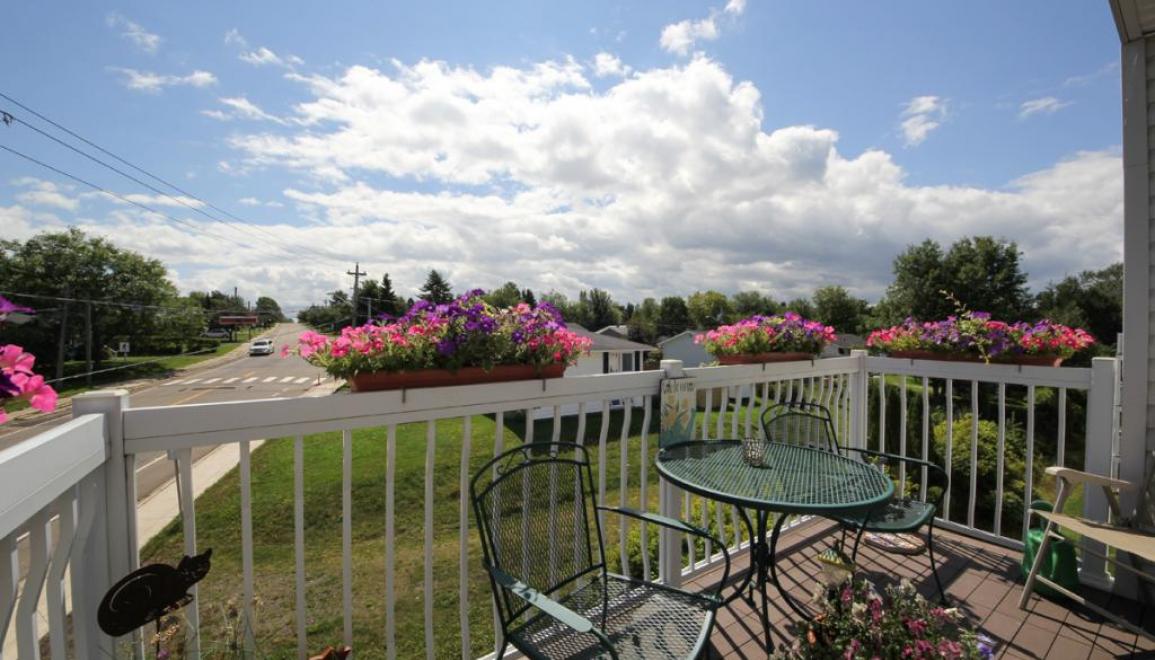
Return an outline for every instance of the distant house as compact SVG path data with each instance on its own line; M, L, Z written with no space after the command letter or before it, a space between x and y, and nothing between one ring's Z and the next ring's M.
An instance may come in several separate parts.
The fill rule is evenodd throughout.
M682 360L683 366L687 368L700 366L715 359L700 345L694 343L694 337L706 331L702 330L688 330L681 333L659 341L658 346L662 352L663 359L675 359Z
M858 349L864 349L866 344L865 338L859 335L845 333L839 333L835 342L825 347L821 355L822 358L831 357L840 357L849 356L851 350Z
M589 354L579 358L576 364L566 369L565 376L571 376L638 371L642 370L647 353L657 349L653 346L635 342L606 333L591 332L580 325L569 323L567 328L579 335L590 339L592 343Z

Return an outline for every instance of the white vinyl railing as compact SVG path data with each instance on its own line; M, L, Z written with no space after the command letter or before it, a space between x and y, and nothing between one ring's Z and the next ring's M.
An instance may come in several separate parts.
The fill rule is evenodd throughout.
M749 544L734 510L660 484L653 463L658 447L658 422L654 413L665 372L651 371L486 385L153 408L130 408L127 394L91 394L77 407L78 413L105 412L105 420L87 415L34 440L35 454L84 462L81 468L45 464L50 486L30 477L29 458L0 453L0 475L25 475L12 483L0 478L0 617L0 625L11 619L19 574L33 577L19 593L37 597L41 583L50 596L48 629L55 658L59 607L51 583L85 543L99 551L86 554L76 609L84 618L75 635L95 635L95 604L110 583L138 564L135 514L135 456L148 452L166 452L179 478L180 550L189 555L198 552L195 446L234 445L239 456L234 491L238 513L231 542L238 547L240 603L252 622L253 597L261 595L261 540L254 534L268 522L254 520L254 501L271 478L291 481L291 514L284 518L293 560L285 570L291 589L278 603L292 612L261 613L262 618L281 618L298 657L336 640L312 632L316 624L357 648L366 612L377 612L372 626L386 656L442 656L455 645L464 660L477 654L484 638L494 637L492 616L478 617L477 607L490 608L469 501L469 481L478 462L522 441L580 441L592 449L597 496L603 502L677 514L709 528L732 550ZM955 422L968 414L973 421L994 400L998 479L981 486L1003 500L1005 478L1023 478L1026 504L1039 489L1033 478L1044 465L1083 458L1083 468L1110 471L1112 415L1118 363L1097 359L1091 370L899 360L869 357L860 352L848 357L801 362L685 369L699 395L693 438L707 439L758 435L760 410L773 402L805 400L829 407L843 445L879 447L916 457L935 455L936 427L943 428L948 471L961 471L953 444L967 442L970 479L952 486L941 522L965 532L1013 545L1021 530L1003 525L1001 503L988 528L976 515L977 424L966 438L954 438ZM629 573L632 549L641 551L636 577L676 582L716 565L721 549L663 533L656 562L649 552L652 531L645 525L615 522L606 528L607 556ZM306 494L314 466L306 461L313 448L339 439L339 510L318 511ZM316 538L307 537L306 519L319 513L339 518L340 533L324 543L340 544L339 575L314 563ZM368 561L353 537L361 510L355 496L382 502L380 552ZM1044 390L1056 417L1056 456L1037 453L1037 399ZM1019 437L1019 415L1025 416L1023 475L1006 475L1008 443ZM189 657L198 657L201 612L196 601L187 608ZM14 617L18 639L36 640L38 631L22 599ZM353 589L365 561L383 566L379 581L360 595ZM256 441L265 441L260 452L283 450L284 465L276 475L253 455ZM9 560L17 539L28 535L34 561L22 570ZM72 533L51 537L37 532L48 519ZM335 591L310 592L321 578L340 582ZM381 460L361 459L366 442L382 449ZM1074 407L1085 412L1085 428L1070 429ZM456 616L445 617L447 593L456 593ZM380 481L367 496L361 480L368 474ZM900 472L898 479L917 481L925 494L925 478ZM97 516L90 532L85 528L85 511ZM1086 508L1093 516L1099 503L1088 497ZM541 550L544 562L553 556L549 542ZM1095 566L1084 565L1084 577L1097 575ZM419 530L398 525L420 519ZM98 490L88 498L77 495L85 488ZM17 658L37 657L23 647ZM415 574L411 563L416 555L422 564ZM17 494L25 504L6 506ZM71 570L74 593L79 571Z
M98 415L84 415L0 453L0 658L40 658L41 638L46 635L51 658L80 657L105 643L95 626L95 611L101 597L99 579L108 574L103 562L107 556L102 545L103 536L93 523L102 505L102 467L106 462L104 419ZM69 634L65 616L69 609L91 612L92 616L76 621Z

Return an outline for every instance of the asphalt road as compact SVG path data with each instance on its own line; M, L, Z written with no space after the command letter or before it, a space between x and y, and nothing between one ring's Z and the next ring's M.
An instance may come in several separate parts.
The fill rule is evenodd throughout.
M131 407L169 406L299 396L318 383L324 372L297 357L280 358L279 351L282 344L293 344L297 335L307 328L295 322L278 325L263 336L273 339L277 352L267 356L245 356L218 366L181 372L169 378L156 380L155 384L130 394ZM173 463L166 460L163 452L151 452L137 455L138 498L142 499L173 476ZM0 450L10 446L69 420L65 417L46 422L22 427L14 423L5 434L0 426ZM194 460L215 448L211 446L194 449Z

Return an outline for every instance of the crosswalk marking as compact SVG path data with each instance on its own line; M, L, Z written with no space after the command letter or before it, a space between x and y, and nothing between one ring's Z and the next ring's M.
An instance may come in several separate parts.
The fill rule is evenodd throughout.
M274 382L278 380L278 377L274 376L270 377L266 377L262 382L265 383L269 383Z
M259 380L259 378L257 377L248 377L243 380L242 383L250 383Z
M235 382L239 380L239 377L233 377L231 378L225 379L222 384L227 384Z
M286 377L282 378L280 382L284 384L285 383L290 383L294 381L296 377L288 376L290 377Z
M293 381L297 384L303 384L310 381L312 379L309 377L300 377Z
M217 382L221 380L221 378L212 378L210 379L204 380L203 384L211 384Z
M185 385L197 383L198 382L203 379L197 378L187 380L179 384L185 384Z

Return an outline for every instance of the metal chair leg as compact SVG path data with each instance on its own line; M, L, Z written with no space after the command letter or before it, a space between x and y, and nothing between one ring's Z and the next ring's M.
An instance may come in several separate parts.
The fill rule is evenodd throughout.
M927 546L929 558L933 576L940 596L940 601L943 606L947 605L945 594L938 572L936 559L934 553L933 541L934 519L932 518L929 523L927 537Z

